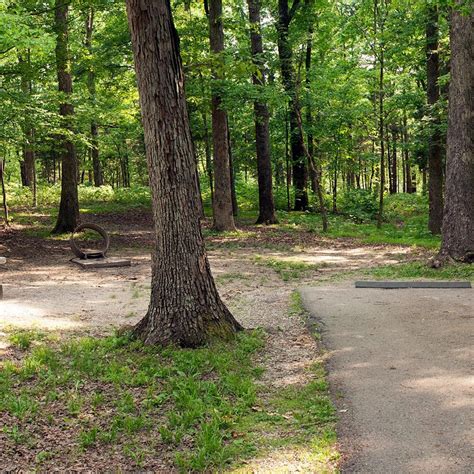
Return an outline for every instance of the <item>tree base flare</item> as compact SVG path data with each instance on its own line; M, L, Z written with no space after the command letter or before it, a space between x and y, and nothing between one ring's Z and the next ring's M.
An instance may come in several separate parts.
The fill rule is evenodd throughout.
M440 268L446 265L458 263L474 264L474 252L469 252L459 257L454 257L444 252L440 252L439 254L432 258L428 262L428 266L435 269Z
M217 339L222 340L230 339L239 331L244 329L235 319L229 311L225 307L220 310L220 314L199 314L195 311L191 318L189 314L174 312L172 315L168 314L161 314L153 309L148 311L147 315L133 328L132 333L133 337L140 339L146 344L150 345L169 346L171 345L186 348L196 348ZM192 320L192 324L188 323Z

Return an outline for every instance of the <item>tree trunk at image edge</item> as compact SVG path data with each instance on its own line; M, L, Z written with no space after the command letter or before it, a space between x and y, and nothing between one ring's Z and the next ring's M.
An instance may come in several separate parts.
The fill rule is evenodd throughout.
M77 186L78 170L74 144L67 135L61 135L59 143L62 167L61 190L61 198L57 221L53 233L73 232L79 221L79 210ZM68 101L72 91L72 81L70 71L68 44L68 14L69 2L62 0L56 0L55 11L55 30L57 35L56 52L58 87L61 94L60 114L63 119L62 127L69 131L72 131L71 119L74 113L74 108Z
M304 140L303 135L298 125L298 119L301 115L301 107L297 97L293 66L293 56L291 46L289 39L289 26L292 19L299 4L299 0L294 0L291 10L288 5L288 0L279 0L278 35L278 48L281 72L283 84L286 92L290 98L289 105L290 143L292 162L292 167L293 183L295 190L295 202L294 209L298 211L306 210L308 206L308 198L306 190L307 174L307 169L305 165Z
M428 183L429 197L429 219L428 228L434 234L440 234L443 216L443 175L442 152L441 137L439 126L438 112L434 109L439 100L440 92L438 82L439 78L438 29L438 14L437 7L433 6L427 9L426 32L427 100L431 115L435 117L432 124L433 130L429 138L428 147L428 159L429 179Z
M213 89L211 102L214 175L214 196L213 207L214 229L220 231L235 230L233 211L230 164L229 155L228 125L227 114L222 107L222 98L217 91ZM222 18L222 0L210 0L208 17L209 25L210 48L217 63L213 70L214 88L216 81L222 79L222 62L220 56L224 50L224 38Z
M210 271L202 237L197 203L199 199L196 179L197 171L184 92L184 80L179 50L179 40L173 23L169 0L127 0L127 10L134 54L144 131L152 201L155 241L152 263L151 297L147 315L135 326L134 333L148 344L174 344L187 347L196 347L215 337L228 337L241 328L220 298Z
M270 151L269 114L267 105L261 100L255 100L254 105L257 166L259 198L259 214L256 224L273 224L277 223L275 212L272 185L272 173ZM255 86L261 88L265 87L265 71L262 57L263 53L263 46L260 23L260 0L248 0L249 18L251 26L250 33L252 59L256 70L252 75L252 81Z
M454 9L451 24L451 77L449 89L449 98L447 148L447 165L445 202L442 238L441 255L465 262L474 262L474 96L473 92L474 76L474 13L463 15Z

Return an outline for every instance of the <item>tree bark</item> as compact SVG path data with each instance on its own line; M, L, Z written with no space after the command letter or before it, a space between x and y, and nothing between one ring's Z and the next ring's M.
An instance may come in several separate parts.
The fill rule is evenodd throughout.
M87 84L90 100L94 115L90 125L91 145L91 155L93 168L94 182L94 186L98 187L104 185L102 168L99 155L98 132L98 125L95 117L96 101L96 95L95 72L92 64L88 64L87 80ZM89 62L92 55L92 37L94 25L94 8L90 6L86 20L86 34L85 45L89 55Z
M380 178L379 201L379 206L377 222L377 227L381 228L383 220L384 197L385 189L385 147L384 124L384 65L384 48L385 48L383 40L385 18L382 17L381 9L378 0L374 0L374 28L375 40L377 36L377 25L380 20L380 37L383 39L380 41L379 54L379 83L378 87L379 111L378 117L379 127L380 153ZM386 0L382 0L383 3Z
M278 222L275 213L272 184L272 172L270 151L269 112L266 104L262 99L254 100L255 130L259 200L259 213L256 224L274 224ZM265 85L265 70L263 60L263 44L261 32L260 17L260 0L247 0L249 13L251 49L252 59L255 69L252 75L252 81L256 88L263 88Z
M213 150L214 168L214 198L213 205L214 229L220 231L230 231L235 230L231 186L231 175L229 155L228 125L227 114L222 107L222 98L217 88L217 82L223 79L221 55L224 50L224 37L222 17L222 0L210 0L208 13L209 25L210 48L218 65L213 67L213 88L211 101Z
M3 207L4 211L4 221L5 227L9 227L9 212L8 208L6 191L5 186L4 172L5 166L5 161L4 159L0 159L0 180L2 188Z
M392 145L391 176L392 179L391 184L391 189L389 193L394 194L398 192L398 171L397 154L397 150L398 130L396 125L392 125L391 129L392 137Z
M435 108L440 96L440 91L438 83L439 78L438 29L438 11L436 6L431 6L427 9L426 32L426 56L427 78L427 100L430 111L434 119L432 122L432 132L428 144L428 158L429 180L428 184L429 192L429 221L428 226L430 231L434 234L440 234L443 217L443 173L441 136L440 135L438 113Z
M197 172L184 91L184 79L179 51L179 40L173 22L169 0L127 0L127 11L132 40L140 99L150 180L155 238L152 265L151 299L147 314L135 327L134 333L146 343L163 345L174 344L186 347L196 347L216 337L228 337L241 327L220 299L211 274L201 231L198 201Z
M34 187L35 176L35 161L34 138L35 133L31 118L28 113L24 116L23 131L23 137L22 154L21 171L22 185L32 188ZM29 100L32 92L32 85L30 76L31 72L30 50L26 54L26 60L23 56L19 55L19 63L21 74L21 89L25 100Z
M61 188L61 197L59 211L56 224L52 233L72 232L77 226L79 222L79 209L77 185L78 173L76 154L74 145L68 134L61 134L60 139L60 151L62 167ZM56 50L56 56L58 87L62 97L59 113L63 119L63 128L72 133L72 125L71 120L74 113L74 107L68 102L72 91L72 80L70 70L70 65L68 41L68 16L69 0L56 0L55 7L55 30L57 35Z
M409 147L408 149L409 142L408 127L406 113L404 113L403 120L403 130L404 152L404 163L406 186L405 191L410 194L414 192L412 180L412 172L410 162Z
M442 232L442 240L441 255L455 260L473 263L474 259L474 94L473 90L474 78L474 13L462 15L455 7L452 14L451 27L451 79L449 89L449 96L447 149L446 199ZM458 1L458 7L463 2Z
M299 0L294 0L290 10L287 0L279 0L278 34L278 47L282 79L285 90L289 97L290 148L291 148L293 185L295 190L295 202L294 209L298 211L306 210L308 206L308 198L306 189L307 175L307 169L305 165L304 142L303 136L298 125L298 117L301 116L301 106L297 96L296 86L293 67L293 54L289 38L289 25L299 4Z

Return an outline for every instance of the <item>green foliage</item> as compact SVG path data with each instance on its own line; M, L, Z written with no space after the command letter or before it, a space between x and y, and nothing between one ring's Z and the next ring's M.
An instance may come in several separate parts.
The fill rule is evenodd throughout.
M377 199L374 193L368 190L360 189L347 189L342 197L341 203L339 206L343 213L356 222L360 223L372 220L377 217L378 209L378 204Z
M428 279L451 280L461 280L474 281L474 265L456 264L446 265L438 269L429 267L426 261L416 261L414 262L402 263L398 264L381 266L363 272L363 274L376 279Z

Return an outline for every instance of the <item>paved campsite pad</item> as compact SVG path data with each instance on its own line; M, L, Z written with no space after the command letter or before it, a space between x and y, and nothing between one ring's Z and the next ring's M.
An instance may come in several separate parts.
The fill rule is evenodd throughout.
M339 436L344 457L343 472L402 473L414 472L461 473L473 472L474 412L473 369L474 289L402 289L398 290L354 289L351 283L343 286L305 288L301 291L305 306L319 323L328 352L329 376L338 407L340 418Z

